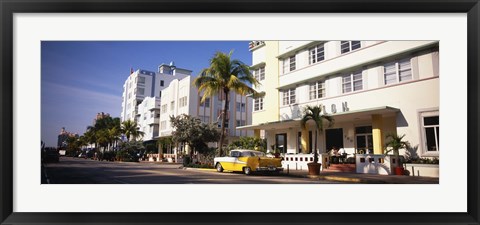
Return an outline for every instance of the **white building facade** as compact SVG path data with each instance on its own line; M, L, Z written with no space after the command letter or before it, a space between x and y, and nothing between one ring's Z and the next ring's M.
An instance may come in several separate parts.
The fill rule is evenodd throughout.
M128 120L137 121L138 106L141 104L146 97L152 97L161 98L160 93L173 79L181 79L187 76L190 76L192 71L175 67L173 62L169 65L161 64L159 67L158 72L154 72L140 69L135 71L131 71L131 73L123 85L122 103L121 122Z
M207 98L204 102L200 102L203 96L193 84L193 79L190 75L180 80L174 79L166 88L162 90L160 112L160 138L172 136L173 129L170 122L170 116L178 116L184 114L193 116L199 118L202 122L207 123L216 124L219 129L221 128L221 118L222 112L225 102L225 98L222 94ZM225 135L226 134L225 146L242 136L250 136L254 133L251 131L242 131L236 130L236 127L242 126L251 123L251 114L252 110L251 103L252 100L244 96L239 95L232 91L229 98L235 101L230 100L227 115Z
M194 85L190 70L176 68L171 62L170 65L160 65L158 72L153 72L145 70L139 70L132 72L125 82L123 95L121 121L131 120L136 121L139 126L139 130L144 132L143 141L151 141L163 138L167 138L171 137L173 129L170 122L170 116L178 116L184 114L199 118L202 122L207 123L217 124L218 128L222 128L220 123L222 112L225 102L225 98L222 94L208 98L205 102L201 102L202 95ZM229 96L230 100L227 114L225 146L242 136L252 136L254 132L248 131L236 130L236 127L244 126L251 123L252 103L252 99L245 96L239 95L232 91ZM166 149L160 149L159 151L168 156L177 157L177 147L172 145ZM181 152L186 153L188 148L179 147Z
M255 41L249 46L252 53L252 66L262 85L258 90L265 93L264 97L255 99L253 105L252 124L239 129L253 129L258 137L262 133L267 139L267 146L273 146L284 154L311 153L315 142L315 130L313 124L309 124L305 130L300 129L300 121L305 106L322 105L325 113L333 117L335 121L333 127L328 128L317 137L319 153L324 153L333 147L342 148L351 156L355 154L384 154L386 138L387 134L405 135L404 140L410 143L409 153L419 157L439 157L439 41Z
M142 102L138 106L136 116L136 120L140 131L144 132L143 139L144 141L153 140L159 136L159 132L160 110L160 106L161 100L157 97L145 97Z

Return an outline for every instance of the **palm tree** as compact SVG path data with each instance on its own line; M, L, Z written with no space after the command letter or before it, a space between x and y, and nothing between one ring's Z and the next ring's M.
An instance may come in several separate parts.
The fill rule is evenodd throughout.
M401 149L408 148L409 144L408 142L402 140L405 136L405 134L399 136L396 134L387 134L386 137L387 139L391 139L385 144L388 149L387 148L386 153L388 153L391 151L393 151L395 157L399 160L399 150Z
M87 130L84 134L85 138L87 143L92 144L92 143L94 144L94 148L97 149L97 141L95 128L93 126L89 126L88 125Z
M314 121L316 130L315 135L315 140L314 159L314 163L318 163L317 143L318 135L318 134L323 132L324 128L324 121L328 122L328 127L332 126L334 121L332 117L324 114L322 114L322 109L321 105L317 106L307 106L304 110L304 114L301 120L301 125L302 129L305 129L308 121L312 120Z
M102 129L96 132L96 139L101 148L102 147L103 147L102 152L104 152L108 146L109 140L109 134L107 129Z
M116 127L114 127L108 129L108 137L110 144L109 144L114 150L115 146L116 148L117 142L120 138L121 133L121 129Z
M227 108L229 103L229 94L232 90L241 95L254 94L258 93L248 85L251 84L257 86L259 83L253 76L250 71L250 67L238 60L231 58L233 51L229 51L231 52L228 54L221 52L216 52L210 60L210 66L202 70L199 75L194 81L199 93L203 91L203 96L200 102L203 102L208 98L222 93L225 97L225 103L222 114L221 132L219 144L219 156L223 155L222 149L225 136L225 125L227 112Z
M135 139L136 141L137 137L140 137L144 135L144 132L138 130L137 128L138 126L136 122L134 121L128 120L121 123L121 132L126 135L127 139L127 141L130 141L130 137L133 137L134 141Z

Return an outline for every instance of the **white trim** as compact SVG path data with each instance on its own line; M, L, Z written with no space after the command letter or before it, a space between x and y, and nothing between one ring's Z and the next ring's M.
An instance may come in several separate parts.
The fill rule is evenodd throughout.
M428 116L439 116L439 108L429 108L425 109L421 109L417 110L418 129L419 133L419 150L420 148L419 155L421 157L439 157L439 150L434 152L432 151L427 151L426 148L426 138L424 130L423 121L424 116L425 118L425 114Z

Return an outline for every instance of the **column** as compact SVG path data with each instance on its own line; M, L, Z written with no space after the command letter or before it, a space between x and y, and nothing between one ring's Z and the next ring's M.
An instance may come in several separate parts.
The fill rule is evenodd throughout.
M260 138L260 129L254 129L254 137L256 138Z
M302 153L308 153L309 139L309 133L307 128L305 127L306 128L302 128L301 135L301 141Z
M163 144L161 140L160 142L160 138L157 142L158 148L158 156L157 161L161 161L163 152Z
M382 137L383 137L383 118L381 114L374 114L376 115L372 115L372 130L373 146L374 154L384 154L384 147L383 145L384 141Z

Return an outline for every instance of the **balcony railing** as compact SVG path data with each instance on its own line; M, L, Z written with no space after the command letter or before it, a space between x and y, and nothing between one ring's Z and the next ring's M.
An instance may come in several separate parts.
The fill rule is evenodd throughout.
M260 46L266 45L265 44L265 42L263 41L251 41L249 44L249 50L252 50Z

